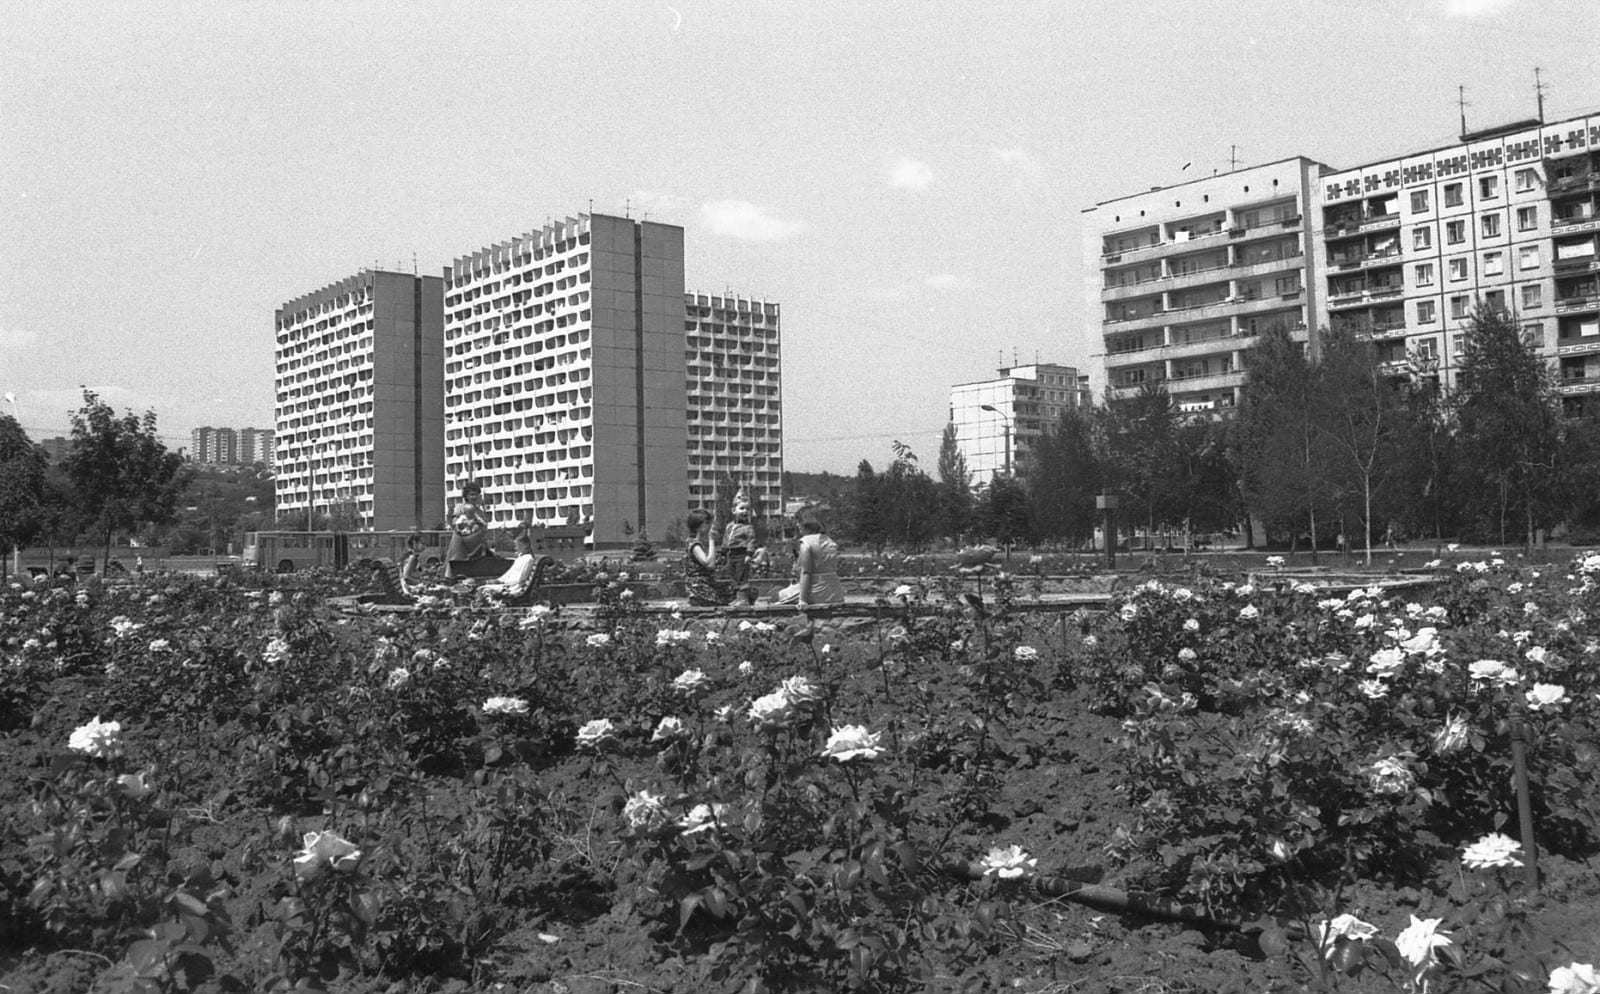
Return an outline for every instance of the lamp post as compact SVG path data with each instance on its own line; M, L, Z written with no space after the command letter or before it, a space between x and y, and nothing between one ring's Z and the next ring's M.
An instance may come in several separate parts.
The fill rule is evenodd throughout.
M11 405L13 417L21 429L20 413L15 393L7 391L4 395L4 399ZM14 547L11 567L13 575L21 575L20 547Z
M1012 471L1012 417L991 404L982 404L979 409L996 414L1003 419L1005 456L1004 469L1005 475L1010 476Z

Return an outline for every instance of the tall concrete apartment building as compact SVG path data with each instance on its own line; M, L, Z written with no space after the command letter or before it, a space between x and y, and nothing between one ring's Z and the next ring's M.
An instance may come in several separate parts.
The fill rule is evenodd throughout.
M595 548L624 547L641 528L659 540L688 507L683 231L680 227L587 213L455 259L444 276L445 475L453 495L468 478L481 482L494 525L590 523Z
M1569 397L1600 390L1600 119L1592 116L1547 124L1531 121L1465 134L1459 142L1351 168L1333 168L1300 157L1108 201L1086 211L1086 303L1099 320L1104 351L1095 390L1109 384L1112 398L1129 396L1144 383L1160 382L1184 410L1205 410L1233 405L1243 378L1240 359L1268 323L1284 323L1314 351L1319 328L1350 328L1373 339L1386 371L1417 373L1454 385L1466 321L1479 303L1506 308L1559 371L1560 390Z
M439 277L380 271L365 271L285 303L276 313L275 429L276 505L278 515L309 509L320 515L337 509L353 518L359 528L387 530L438 526L445 517L442 410L443 404L442 330L443 282Z
M272 430L247 427L238 432L238 460L245 465L263 464L269 468L273 467L274 457L274 435Z
M1328 326L1350 328L1373 338L1383 366L1394 371L1415 369L1453 386L1463 346L1464 326L1479 302L1511 312L1525 332L1558 367L1562 394L1577 395L1600 392L1600 234L1600 115L1541 126L1536 120L1464 135L1459 143L1324 175L1318 200L1323 223Z
M1132 396L1147 384L1162 383L1181 410L1201 411L1234 406L1243 377L1242 356L1268 327L1286 327L1298 339L1307 342L1319 316L1321 212L1311 209L1317 202L1322 165L1302 156L1099 203L1085 211L1086 311L1099 317L1104 356L1089 385L1098 400L1108 386L1113 400Z
M238 432L231 428L216 428L207 426L193 429L191 435L190 460L197 463L220 466L238 464Z
M711 507L730 480L746 488L759 515L782 514L783 428L781 385L780 308L776 303L726 296L688 294L684 296L688 471L688 499L691 506Z
M1033 442L1068 410L1088 402L1087 377L1081 377L1075 367L1036 363L999 369L995 379L956 385L950 395L950 422L955 426L957 442L973 481L982 485L1001 473L1022 473L1029 464Z

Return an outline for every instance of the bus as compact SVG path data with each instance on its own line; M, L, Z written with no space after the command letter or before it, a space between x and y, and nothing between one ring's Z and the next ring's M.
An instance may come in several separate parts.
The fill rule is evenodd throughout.
M241 565L245 568L285 573L313 567L341 567L366 560L387 559L397 563L402 562L408 554L406 542L414 534L422 540L421 557L425 569L435 569L443 565L451 533L443 530L417 531L396 530L345 532L319 531L262 531L246 533Z

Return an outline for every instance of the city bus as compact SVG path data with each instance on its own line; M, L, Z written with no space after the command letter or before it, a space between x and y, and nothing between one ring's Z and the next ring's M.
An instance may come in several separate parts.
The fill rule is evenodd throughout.
M443 530L413 532L396 530L344 532L322 531L262 531L246 533L241 565L245 568L285 573L313 567L341 567L366 560L387 559L397 563L402 562L408 554L406 542L414 534L422 540L421 556L424 569L442 568L451 533Z

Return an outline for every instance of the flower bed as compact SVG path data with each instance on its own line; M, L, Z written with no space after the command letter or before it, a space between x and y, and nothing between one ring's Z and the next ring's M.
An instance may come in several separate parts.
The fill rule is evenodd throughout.
M1300 582L1240 586L1203 577L1133 586L1104 615L1028 613L1026 580L971 574L884 586L877 617L835 625L647 618L620 588L601 587L594 629L557 628L548 611L459 612L442 601L407 615L337 615L317 587L284 588L280 578L148 578L111 588L14 585L0 593L0 721L9 757L0 788L18 803L0 848L0 968L10 989L389 989L398 982L531 989L1138 989L1153 976L1177 990L1290 990L1347 976L1378 989L1484 981L1501 990L1583 989L1586 965L1600 961L1600 879L1589 862L1600 840L1597 557L1556 573L1469 562L1421 603L1363 589L1336 599ZM1526 750L1543 893L1529 889L1512 772L1513 745ZM1201 929L1156 920L1176 900Z

